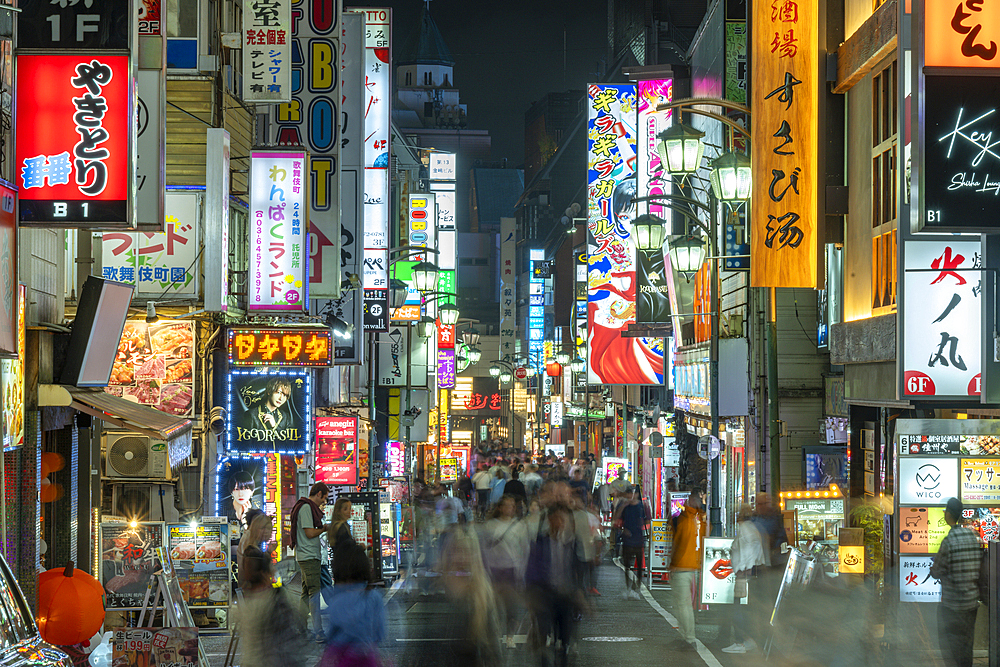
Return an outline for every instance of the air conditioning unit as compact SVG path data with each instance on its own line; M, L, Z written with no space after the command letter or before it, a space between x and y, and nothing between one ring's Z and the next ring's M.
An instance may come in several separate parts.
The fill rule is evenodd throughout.
M111 515L130 521L155 521L178 522L179 514L175 506L175 496L174 487L168 484L142 483L114 483L112 487L112 498Z
M169 473L167 443L140 434L125 432L110 432L107 436L107 444L105 460L105 476L109 478L150 479L167 479Z

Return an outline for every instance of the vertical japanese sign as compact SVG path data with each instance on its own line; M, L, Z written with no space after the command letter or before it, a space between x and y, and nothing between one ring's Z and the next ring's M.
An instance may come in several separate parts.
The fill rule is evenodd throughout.
M511 362L515 351L516 324L515 287L516 269L515 265L516 239L516 218L500 218L500 276L501 280L500 289L500 341L499 356L501 360Z
M204 257L203 263L205 279L204 292L205 310L211 312L224 312L228 311L229 267L229 210L231 146L229 133L221 128L208 128L207 133L206 156L205 230Z
M139 228L158 231L163 229L165 177L165 72L160 69L142 69L137 74L136 141L137 145L136 168L136 221Z
M308 159L303 151L253 151L251 155L250 258L251 267L249 305L250 310L302 310L306 307L308 295L306 233L308 229L307 206Z
M636 319L636 248L631 236L631 225L636 213L634 200L637 190L636 117L637 97L634 85L588 85L588 259L589 263L588 302L589 382L596 384L661 384L663 380L664 347L662 339L622 337L621 333Z
M545 258L545 253L543 249L534 248L529 250L529 294L527 323L528 345L528 351L536 368L540 371L544 361L545 323L545 276L552 276Z
M725 99L741 104L747 104L747 26L745 21L726 21L725 60Z
M981 242L977 240L963 240L917 241L904 241L901 303L903 332L900 338L903 377L900 392L903 397L967 398L981 394L981 274L973 270L982 266Z
M388 172L390 153L389 143L391 100L391 10L386 8L366 8L350 10L364 14L366 22L365 37L366 41L364 123L365 149L363 253L364 331L386 331L389 323L388 293L389 205L389 179Z
M438 387L442 389L450 389L455 387L456 377L456 362L454 349L438 349L437 382Z
M377 343L378 353L378 386L403 386L409 384L409 372L410 364L406 353L409 348L409 335L406 327L394 327L387 333L380 333Z
M754 65L752 134L757 138L752 144L752 158L755 175L752 188L751 267L751 285L755 287L815 287L817 283L817 259L819 230L818 207L818 151L819 81L818 6L814 1L778 0L773 3L758 3L753 8L754 39L752 46L752 61Z
M435 208L435 194L421 194L410 194L408 198L408 238L410 249L429 248L434 248L436 235ZM427 253L414 253L411 258L415 262L427 261Z
M290 102L278 105L274 110L273 139L278 145L307 146L310 156L310 184L309 275L310 293L313 298L337 298L340 294L339 255L340 251L340 171L339 156L341 139L340 90L340 0L295 0L292 14L291 65L293 88Z
M248 0L244 7L242 44L243 70L243 98L245 102L256 103L286 102L291 100L292 88L291 33L291 0Z
M132 135L133 106L131 66L127 55L107 55L93 53L76 55L18 55L16 110L18 121L16 141L16 184L19 189L20 225L25 226L80 226L114 228L130 226L133 218Z
M148 295L156 300L166 296L194 296L198 294L196 276L198 272L196 262L200 245L198 195L191 192L171 192L166 195L165 232L158 233L105 232L102 236L103 278L135 285L137 296Z
M658 135L671 125L671 111L656 112L657 105L672 102L672 80L668 79L638 80L638 111L637 194L640 198L652 195L669 195L671 191L671 178L664 172L657 149ZM664 252L645 253L636 251L636 276L638 293L636 297L636 321L644 323L668 323L670 319L670 297L672 273L665 268ZM667 221L672 217L667 200L655 200L640 204L643 210Z
M18 240L15 204L17 193L8 183L0 180L0 354L9 355L24 355L23 347L18 346Z
M316 482L322 481L330 485L357 485L357 468L358 416L321 416L316 418Z

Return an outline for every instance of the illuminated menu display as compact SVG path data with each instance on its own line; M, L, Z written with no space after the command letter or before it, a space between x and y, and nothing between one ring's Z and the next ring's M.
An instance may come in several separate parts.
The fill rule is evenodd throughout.
M229 330L228 341L229 363L236 366L330 366L333 362L333 348L330 329L321 327L309 328L235 328Z

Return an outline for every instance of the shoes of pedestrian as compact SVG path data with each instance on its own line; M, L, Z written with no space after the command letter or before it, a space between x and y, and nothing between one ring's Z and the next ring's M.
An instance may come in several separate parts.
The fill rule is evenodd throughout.
M633 600L641 600L642 598L641 594L640 594L637 590L633 589L629 591L629 598Z
M735 643L731 645L720 650L726 653L735 654L743 654L747 652L747 647L742 643Z

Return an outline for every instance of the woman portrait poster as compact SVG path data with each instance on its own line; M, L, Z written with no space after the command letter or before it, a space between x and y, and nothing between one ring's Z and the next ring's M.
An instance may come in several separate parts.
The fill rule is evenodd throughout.
M219 504L217 515L227 517L230 523L238 523L245 528L244 516L250 508L263 509L264 471L264 457L241 459L231 458L223 462L219 469L217 480Z

